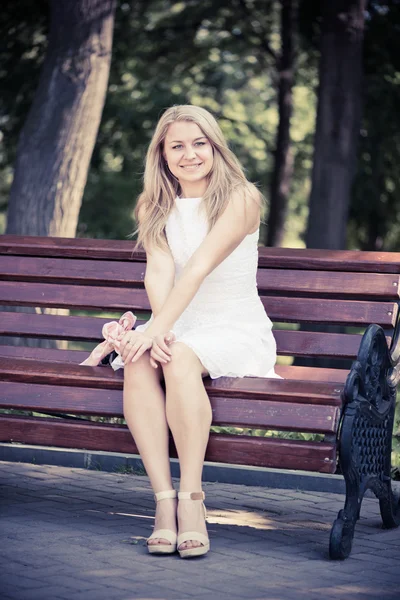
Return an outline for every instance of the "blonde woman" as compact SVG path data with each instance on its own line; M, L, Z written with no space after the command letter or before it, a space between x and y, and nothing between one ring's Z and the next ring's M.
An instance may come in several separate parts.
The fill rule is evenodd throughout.
M190 105L170 107L160 118L147 153L143 191L137 203L138 243L143 244L147 257L145 285L152 310L150 321L124 335L119 356L112 363L114 370L124 365L124 415L141 456L157 500L154 531L147 542L149 553L178 553L182 558L204 555L210 548L205 521L204 493L202 489L202 470L212 417L211 408L202 377L275 377L276 345L271 329L272 325L258 296L256 283L261 197L255 186L248 182L238 161L230 150L214 117L205 109ZM172 432L180 463L180 490L177 497L171 479L168 444L169 428ZM166 394L160 382L163 378L165 383Z

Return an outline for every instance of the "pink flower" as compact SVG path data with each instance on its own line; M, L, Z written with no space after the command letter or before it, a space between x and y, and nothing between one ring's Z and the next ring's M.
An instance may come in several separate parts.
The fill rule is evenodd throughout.
M96 346L87 359L83 361L80 365L91 366L97 366L105 356L112 352L115 349L119 354L120 343L128 330L129 332L133 327L137 319L135 315L130 310L121 316L118 322L112 321L105 324L102 329L102 334L104 338L103 342Z

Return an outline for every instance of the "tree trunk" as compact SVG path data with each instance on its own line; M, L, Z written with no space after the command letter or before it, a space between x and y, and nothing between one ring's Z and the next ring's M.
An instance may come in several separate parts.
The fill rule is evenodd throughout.
M355 174L357 147L361 118L362 47L364 31L364 13L366 0L325 0L323 4L323 16L321 32L321 49L318 103L309 217L306 238L307 247L312 248L342 249L346 247L346 229L352 182ZM326 367L349 368L351 361L317 358L305 360L297 357L295 364L300 365ZM341 326L303 325L301 330L333 333L345 330Z
M35 98L20 136L13 182L10 193L6 234L16 234L74 237L91 157L96 138L106 94L111 58L115 0L51 0L50 34L48 48Z
M364 15L366 0L325 0L323 7L319 90L310 207L306 239L307 247L314 248L342 249L346 247L346 229L352 182L355 174L357 143L361 119L362 48L364 32Z
M13 182L10 193L6 233L13 234L70 237L75 237L79 213L91 158L100 122L107 89L111 58L115 5L115 0L50 0L50 28L48 48L35 97L20 136ZM1 337L0 344L66 348L67 343L54 340L13 338ZM1 309L10 312L42 312L48 314L68 314L68 310L8 306Z
M276 148L274 154L274 167L270 189L270 208L268 224L267 246L278 246L282 244L284 230L288 209L288 201L293 170L293 155L291 150L290 125L293 107L292 89L294 84L295 40L295 32L297 13L297 0L281 0L281 52L278 65L278 100L279 122L276 141Z

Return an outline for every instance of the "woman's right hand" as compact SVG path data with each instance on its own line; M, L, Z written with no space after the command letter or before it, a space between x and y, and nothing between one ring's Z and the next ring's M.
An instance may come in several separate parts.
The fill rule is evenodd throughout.
M147 350L151 349L153 342L153 338L139 331L131 330L125 334L120 343L119 352L124 364L130 363L135 356L139 357Z

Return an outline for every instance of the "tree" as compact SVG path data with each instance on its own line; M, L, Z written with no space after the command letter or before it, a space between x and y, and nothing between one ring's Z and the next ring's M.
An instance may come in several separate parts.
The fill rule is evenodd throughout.
M400 117L398 109L400 98L400 45L398 33L400 25L400 0L388 0L380 3L369 1L366 25L364 47L364 68L363 87L365 96L358 156L358 172L354 187L350 209L348 239L351 247L358 247L363 250L388 251L398 250L400 243L400 173L398 167L400 160Z
M295 32L297 17L297 0L281 0L281 54L276 59L278 78L278 102L279 122L276 137L276 147L274 153L274 166L271 178L270 193L270 210L269 214L267 244L269 246L280 246L283 240L285 223L287 218L289 196L293 171L293 152L291 146L290 128L293 109L293 88L295 80Z
M50 31L47 51L34 101L20 135L13 182L10 193L6 233L74 237L90 161L100 121L106 93L111 57L115 0L50 0Z
M323 7L321 41L320 78L312 180L312 189L310 199L310 208L306 238L307 247L339 249L346 246L346 229L352 185L356 169L357 145L361 119L362 50L364 30L366 0L325 0Z
M50 26L46 56L33 102L20 135L13 181L10 193L6 233L13 234L74 237L90 162L99 126L106 93L110 67L115 7L115 0L50 0ZM27 345L49 347L66 345L52 340L30 339ZM10 306L2 309L17 312L33 312L39 310L32 307L23 308ZM46 313L67 314L64 309L42 309ZM21 345L21 338L10 338L7 344Z

